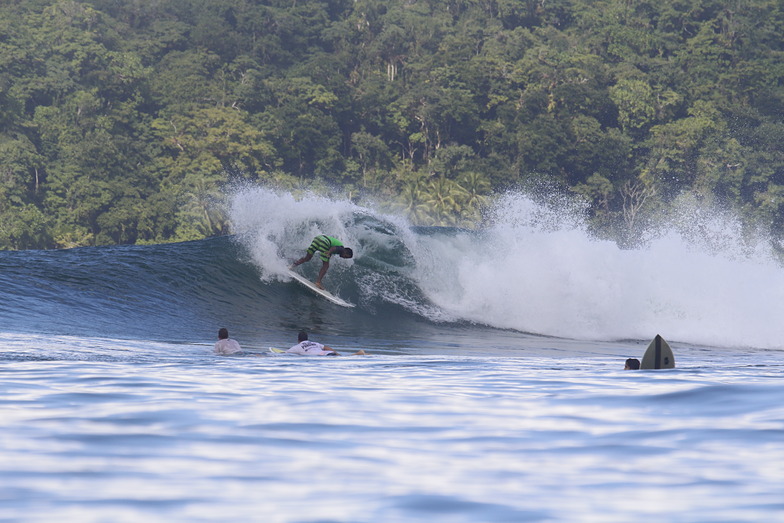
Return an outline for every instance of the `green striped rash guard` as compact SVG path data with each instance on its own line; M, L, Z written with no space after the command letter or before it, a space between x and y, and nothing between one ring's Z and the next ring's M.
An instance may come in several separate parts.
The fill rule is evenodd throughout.
M338 247L333 254L341 255L343 248L343 244L336 238L324 235L320 235L315 237L307 250L308 254L312 255L317 251L321 252L320 257L323 262L328 262L331 255L326 253L333 247Z

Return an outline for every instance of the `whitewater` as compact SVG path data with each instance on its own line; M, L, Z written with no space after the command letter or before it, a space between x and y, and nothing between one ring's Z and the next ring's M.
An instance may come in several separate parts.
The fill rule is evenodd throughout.
M764 234L749 234L731 214L680 201L629 248L596 237L586 223L581 205L565 197L512 192L496 197L477 230L413 226L404 217L367 203L247 186L230 197L231 236L175 244L0 253L0 521L155 522L188 521L338 522L773 521L784 518L784 417L783 269ZM328 289L357 305L350 309L332 305L291 280L286 269L319 233L335 236L354 249L353 260L333 260L324 282ZM663 335L675 352L675 370L623 371L624 359L641 356L655 334ZM273 354L268 349L293 346L300 329L345 354L364 348L370 355L320 359ZM241 357L216 356L211 349L221 326L245 349ZM315 259L297 269L313 279L321 263Z
M723 347L737 346L779 349L784 347L784 270L763 237L750 244L736 220L724 213L693 210L678 222L659 225L654 236L637 249L621 249L615 242L598 240L588 229L579 208L564 202L550 207L518 192L497 199L486 227L479 231L456 230L416 234L403 218L380 214L347 202L315 197L299 198L264 189L239 192L233 202L232 219L263 279L286 279L285 270L315 235L328 233L357 248L357 259L371 270L355 270L355 281L361 288L361 299L390 301L432 321L466 321L493 327L564 338L588 340L647 339L660 332L677 341Z

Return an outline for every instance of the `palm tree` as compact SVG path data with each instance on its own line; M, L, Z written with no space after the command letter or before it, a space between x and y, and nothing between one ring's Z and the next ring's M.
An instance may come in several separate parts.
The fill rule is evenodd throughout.
M464 173L457 181L466 194L466 205L477 208L486 202L487 196L491 190L491 185L488 179L485 175L472 171Z
M428 210L428 206L424 202L426 195L424 183L421 178L405 181L399 195L397 206L406 213L409 218L413 223L421 225L429 225L431 220Z
M458 183L462 189L464 194L464 198L461 202L464 208L464 220L469 221L474 221L478 219L480 215L480 209L486 202L491 189L491 184L485 175L472 171L464 173L459 179Z
M455 225L462 210L462 206L457 202L462 196L464 191L457 183L444 177L440 177L431 181L427 187L427 194L425 202L431 215L439 225Z

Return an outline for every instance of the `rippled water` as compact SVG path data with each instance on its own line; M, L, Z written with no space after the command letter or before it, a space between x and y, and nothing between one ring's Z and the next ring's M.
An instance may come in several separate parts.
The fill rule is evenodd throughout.
M740 234L720 213L686 212L689 219L659 226L638 248L628 250L595 238L570 206L544 205L516 193L498 199L482 231L412 227L406 220L340 201L259 190L240 192L232 199L233 236L178 244L102 247L52 251L0 252L0 521L149 522L249 521L269 522L432 523L547 521L614 522L784 521L784 321L784 272L769 243ZM287 264L301 255L315 234L332 233L356 249L354 259L335 262L327 277L328 288L358 306L347 310L322 300L286 277ZM364 347L369 357L312 358L261 355L267 346L292 346L299 330L346 353ZM676 370L622 371L624 359L641 356L656 332L669 341L676 355ZM251 355L219 358L210 350L219 327L226 327ZM302 274L314 278L319 264L300 265Z
M0 421L0 519L7 521L199 521L340 522L675 521L771 521L784 519L784 371L777 352L674 347L679 368L667 371L621 371L623 359L643 349L621 343L593 345L540 339L539 350L499 352L487 357L445 346L393 351L377 346L368 357L314 358L275 356L217 357L204 345L2 335Z

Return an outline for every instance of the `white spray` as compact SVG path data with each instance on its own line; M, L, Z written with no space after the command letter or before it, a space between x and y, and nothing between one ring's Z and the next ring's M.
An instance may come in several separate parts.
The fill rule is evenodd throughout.
M264 279L280 279L292 257L298 257L315 234L334 234L350 244L373 250L373 243L387 241L372 230L355 226L351 217L363 213L388 224L414 258L407 274L365 274L357 283L368 303L374 299L392 302L435 321L458 320L545 335L589 340L648 339L659 333L669 340L713 346L784 348L784 272L763 241L748 245L731 217L708 213L684 205L687 226L669 226L639 249L623 250L613 242L596 240L570 206L546 207L521 194L507 194L496 201L492 223L482 231L451 234L418 235L411 233L404 219L381 214L348 202L307 195L297 200L289 194L257 189L236 193L230 214L236 232L245 237L245 242ZM410 277L429 303L413 303L410 296L398 295L388 279ZM358 260L363 256L362 248L354 253Z

